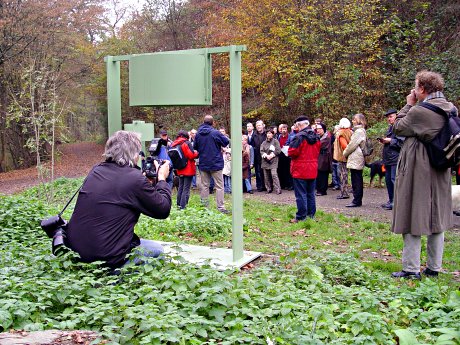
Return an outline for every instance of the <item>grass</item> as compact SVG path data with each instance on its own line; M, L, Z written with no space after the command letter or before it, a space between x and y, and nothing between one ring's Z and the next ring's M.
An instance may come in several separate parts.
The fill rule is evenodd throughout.
M344 215L328 213L318 210L314 221L309 219L296 224L289 223L290 219L294 218L296 210L295 205L284 205L268 203L255 198L244 198L244 240L245 250L258 251L268 254L281 255L290 250L312 251L319 252L326 250L349 254L362 261L368 268L382 272L388 275L393 271L401 269L401 257L403 245L401 236L391 233L389 223L376 222L356 217L348 217ZM456 230L446 231L443 264L444 271L451 273L441 275L441 282L455 286L459 278L454 276L453 272L458 272L460 267L460 232ZM230 234L218 237L201 235L197 236L169 233L159 233L152 229L147 233L142 231L138 234L169 241L182 241L195 244L216 244L223 247L230 246ZM200 208L199 194L192 191L189 208ZM422 262L426 261L426 237L422 237ZM211 204L210 209L215 210L215 199L211 194L210 198ZM180 216L180 211L173 210L173 217ZM226 196L227 206L231 209L230 198Z
M55 182L56 195L53 201L41 202L35 187L21 195L0 198L0 328L0 332L15 329L33 330L52 329L87 329L96 331L113 344L304 344L454 344L460 342L460 292L452 274L445 274L437 280L407 281L390 279L388 273L400 268L401 238L389 233L387 224L319 211L316 219L294 224L288 222L295 212L294 206L265 203L254 199L245 199L245 248L278 255L278 260L264 262L244 274L235 269L219 272L207 266L198 268L185 263L177 264L169 260L151 260L150 264L123 268L120 276L110 276L98 263L84 264L71 252L58 259L50 254L49 240L38 226L38 220L56 213L79 186L82 180L63 180ZM195 193L186 212L173 209L169 219L159 221L141 217L136 232L147 238L230 246L231 217L217 212L214 205L208 210L199 206L199 197ZM452 270L458 267L458 232L446 238L446 269ZM72 204L64 217L68 219L71 213Z
M356 217L328 213L318 210L314 220L308 220L295 224L288 223L290 219L295 218L296 206L268 203L256 198L244 198L244 240L245 250L259 251L267 254L282 255L291 249L317 252L325 250L349 254L360 260L369 268L388 274L393 271L401 269L401 257L403 245L401 236L391 233L389 223L376 222ZM210 195L210 210L202 209L197 191L192 191L188 208L185 212L177 210L173 207L170 218L166 222L155 220L142 216L136 232L145 238L207 245L211 244L224 247L231 246L231 216L223 215L216 211L215 197ZM443 269L452 274L442 274L440 280L450 285L456 285L460 278L452 273L460 271L460 233L458 229L445 232L445 246L443 260ZM52 204L56 206L56 210L63 206L81 183L83 179L59 179L55 184L55 198ZM426 261L426 237L422 237L422 248L421 259L422 263ZM27 198L36 194L37 187L23 193ZM74 203L66 210L65 217L69 220ZM227 208L231 210L231 197L226 195ZM176 231L167 231L167 227L174 227ZM177 196L173 192L173 206ZM194 220L199 217L199 224Z

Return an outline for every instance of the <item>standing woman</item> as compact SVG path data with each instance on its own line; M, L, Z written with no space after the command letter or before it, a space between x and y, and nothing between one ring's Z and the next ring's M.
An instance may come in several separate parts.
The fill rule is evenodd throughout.
M184 155L187 159L187 164L184 169L179 169L176 171L176 175L179 176L179 184L177 196L177 201L176 201L178 208L185 209L188 203L192 181L192 180L196 173L195 159L198 158L198 152L193 150L193 146L189 140L188 132L184 130L180 130L177 135L176 140L170 145L173 147L180 145L182 151Z
M362 151L361 146L366 140L366 121L363 114L355 114L352 119L353 127L353 133L350 141L343 153L345 158L347 158L347 168L349 168L351 173L351 178L353 193L353 202L345 207L358 207L362 206L363 188L363 177L362 173L365 165L365 159Z
M281 152L280 144L278 140L274 138L275 132L270 129L266 134L266 140L262 142L260 148L260 152L262 160L261 167L263 170L263 174L266 188L268 193L270 193L274 190L277 194L281 194L281 188L277 172L278 164L278 156Z
M251 155L251 149L253 149L251 145L249 145L248 140L248 136L243 134L242 139L242 171L243 185L246 189L247 193L252 194L253 194L251 183L251 174L250 176L251 170L251 157L253 154Z
M337 199L349 199L348 190L348 177L347 160L343 154L344 151L351 139L352 133L350 129L351 125L350 121L346 118L342 118L339 123L335 138L334 145L334 150L333 157L338 163L338 171L340 182L340 189L341 193L337 197Z
M326 126L323 122L316 125L316 131L320 138L321 145L320 149L320 153L318 159L318 174L316 182L316 188L317 192L316 195L319 196L327 195L328 181L328 177L332 167L332 147L331 138L329 134L326 130Z

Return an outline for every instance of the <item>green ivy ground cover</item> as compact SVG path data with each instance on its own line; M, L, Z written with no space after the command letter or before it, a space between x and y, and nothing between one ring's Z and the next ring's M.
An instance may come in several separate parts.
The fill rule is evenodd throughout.
M364 265L353 250L339 253L340 245L315 245L313 231L319 231L315 224L329 225L329 231L345 219L321 213L316 223L305 222L302 228L277 228L292 211L290 207L261 206L257 202L245 201L245 208L251 207L245 226L248 250L256 246L281 254L279 261L258 267L248 273L234 271L218 272L209 267L196 268L187 264L175 264L168 260L153 260L150 264L124 269L120 276L110 276L96 264L80 264L71 252L63 258L55 258L50 253L50 242L39 227L38 220L56 213L58 207L82 181L62 180L56 182L55 190L59 190L54 204L37 201L35 189L18 196L0 197L0 331L15 329L37 330L44 329L91 329L99 332L112 343L131 344L282 344L401 344L460 344L460 292L455 282L447 279L414 281L391 281L382 265ZM225 243L229 237L230 217L199 208L195 199L185 214L174 209L168 221L160 222L142 218L137 230L143 236L193 241ZM351 218L350 229L362 227L366 233L383 232L379 226ZM301 231L308 236L297 236L297 244L287 240L284 231ZM258 214L264 210L270 214L273 231L268 231L270 221L260 222ZM274 245L275 241L287 243L282 247ZM355 250L363 244L355 242Z

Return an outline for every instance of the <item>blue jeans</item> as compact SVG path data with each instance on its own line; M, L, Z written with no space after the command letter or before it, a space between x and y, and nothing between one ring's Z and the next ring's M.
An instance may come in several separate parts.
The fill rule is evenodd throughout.
M250 178L246 178L248 179L243 179L243 182L246 188L247 193L248 192L252 191L251 181Z
M338 171L339 164L337 161L333 161L332 164L332 183L334 187L340 187L340 179Z
M232 190L231 183L231 176L223 175L224 185L224 193L231 194L231 188Z
M316 184L316 179L301 179L293 178L293 184L296 200L297 207L296 220L303 220L308 217L313 219L316 212L315 190Z
M396 172L397 165L385 165L386 172L385 173L385 181L390 203L393 203L394 195L394 187Z
M152 240L140 239L140 245L133 250L133 253L137 255L135 256L125 263L125 265L134 262L135 265L142 264L145 262L141 258L156 258L160 256L164 251L163 247L158 243Z

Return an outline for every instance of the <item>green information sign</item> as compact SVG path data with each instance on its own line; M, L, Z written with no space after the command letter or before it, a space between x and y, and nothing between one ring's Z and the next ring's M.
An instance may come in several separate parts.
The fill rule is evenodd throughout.
M131 106L149 106L178 105L210 105L212 101L211 98L211 66L207 62L208 58L204 55L192 54L165 54L139 55L129 57L129 98Z

